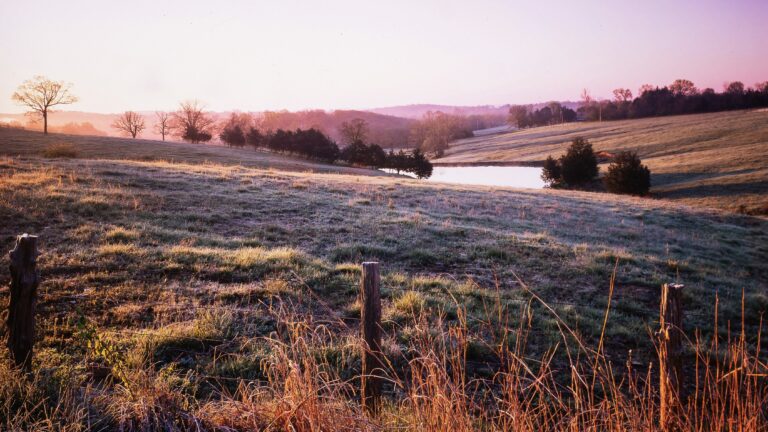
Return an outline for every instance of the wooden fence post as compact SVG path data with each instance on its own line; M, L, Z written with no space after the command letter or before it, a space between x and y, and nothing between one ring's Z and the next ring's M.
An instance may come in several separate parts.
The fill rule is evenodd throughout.
M680 284L663 284L662 289L660 307L659 354L660 376L660 425L663 430L670 430L675 416L674 411L679 407L682 387L683 387L682 362L681 354L683 337L682 327L683 323L682 292L684 285Z
M383 364L381 348L382 331L381 324L380 273L378 262L364 262L362 266L361 289L361 321L363 342L361 387L362 403L365 410L373 414L378 412L382 388Z
M11 278L9 310L7 323L9 332L7 344L13 361L25 371L29 371L31 367L35 334L35 312L37 300L37 290L40 280L40 275L36 268L37 254L37 237L24 234L17 237L15 247L10 253L10 268Z

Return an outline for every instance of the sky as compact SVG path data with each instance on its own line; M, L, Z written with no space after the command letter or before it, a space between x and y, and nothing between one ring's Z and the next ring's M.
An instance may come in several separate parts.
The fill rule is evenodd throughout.
M442 0L251 0L190 1L134 0L125 3L111 0L1 0L0 5L0 113L24 112L9 98L19 84L37 74L71 83L80 101L66 109L108 113L130 110L171 110L182 100L197 99L214 111L237 110L360 109L407 104L491 105L531 103L553 100L578 100L583 87L598 97L610 98L612 88L627 87L635 92L642 84L665 85L680 77L690 79L700 88L711 87L720 91L725 81L741 80L748 86L768 79L768 0L546 0L480 0L464 1Z

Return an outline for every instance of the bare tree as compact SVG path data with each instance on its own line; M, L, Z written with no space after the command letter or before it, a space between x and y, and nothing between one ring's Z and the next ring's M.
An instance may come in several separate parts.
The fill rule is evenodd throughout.
M624 102L631 101L633 96L631 91L632 90L623 88L619 88L614 90L613 89L613 94L616 101L617 102Z
M669 87L669 89L674 95L691 96L698 94L699 90L697 89L692 81L685 79L676 79Z
M643 84L638 90L638 97L642 96L645 92L652 91L656 89L656 87L650 84Z
M112 128L116 129L129 135L135 139L145 128L145 122L143 116L133 111L126 111L117 118L112 124Z
M593 100L593 99L588 89L584 88L581 94L582 106L588 106L592 104Z
M547 107L551 110L552 118L551 122L554 123L559 121L559 123L563 123L563 112L561 104L557 102L554 101L547 103Z
M215 121L208 113L203 110L203 105L199 102L195 100L182 102L178 110L172 114L172 119L176 126L176 132L184 140L194 143L209 141L212 137L212 132L211 130L214 125Z
M421 120L415 123L412 128L411 135L412 139L418 148L426 153L431 153L438 157L442 157L448 148L451 141L460 134L462 126L460 117L455 115L447 114L440 111L429 111L423 115Z
M165 141L167 135L171 135L170 134L173 128L172 117L170 113L157 111L155 114L157 121L154 127L154 131L162 136L162 140Z
M340 125L339 130L343 142L348 145L357 141L364 142L369 131L368 123L364 120L359 118L355 118L348 122L346 121Z
M30 114L40 116L43 120L44 128L43 126L44 134L48 134L48 115L53 112L50 108L57 105L71 104L77 102L78 98L70 93L71 84L65 83L61 81L53 81L43 76L36 76L31 79L23 82L17 89L12 96L12 100L31 109Z
M723 85L724 89L725 92L731 94L743 94L745 91L745 87L743 83L739 81L733 81L735 82L726 83Z

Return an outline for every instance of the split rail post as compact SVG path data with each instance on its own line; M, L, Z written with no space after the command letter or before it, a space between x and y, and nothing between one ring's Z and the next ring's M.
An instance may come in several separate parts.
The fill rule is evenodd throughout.
M37 291L40 281L40 277L36 264L38 254L37 247L37 236L24 234L17 237L15 247L10 253L10 271L11 275L10 298L7 326L9 331L7 343L13 362L24 370L28 372L31 368L35 335L35 318L37 298Z
M363 408L371 414L376 414L379 409L382 390L382 377L384 372L381 345L382 334L381 319L380 274L380 267L378 262L363 262L362 266L361 287L361 322L363 343L362 362L361 392Z
M683 317L682 296L683 284L664 284L662 287L660 307L659 353L660 395L660 425L663 431L670 430L675 416L675 410L679 408L683 383L682 366Z

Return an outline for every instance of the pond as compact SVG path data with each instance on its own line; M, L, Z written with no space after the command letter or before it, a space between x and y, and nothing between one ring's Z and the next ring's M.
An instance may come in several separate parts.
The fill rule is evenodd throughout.
M504 186L523 188L529 188L540 189L546 185L541 178L542 168L538 167L504 166L463 166L459 167L449 166L434 166L432 176L426 181L435 182L441 182L471 185ZM391 172L391 170L385 170Z

